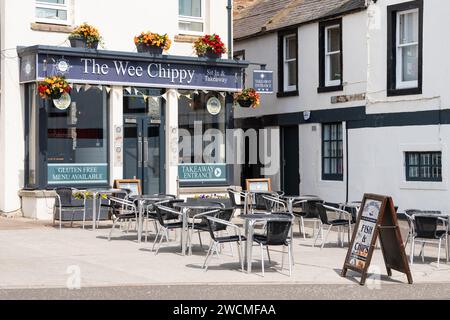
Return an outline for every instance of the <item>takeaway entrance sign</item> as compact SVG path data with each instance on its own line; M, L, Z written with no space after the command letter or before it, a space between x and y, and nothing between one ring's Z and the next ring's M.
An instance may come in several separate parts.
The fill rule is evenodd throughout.
M399 227L397 217L392 198L379 195L365 194L358 217L352 240L347 255L342 272L342 276L346 277L348 269L358 272L362 274L360 285L364 285L368 276L368 272L378 237L379 239L388 275L392 277L392 269L406 274L409 284L413 284L413 281Z

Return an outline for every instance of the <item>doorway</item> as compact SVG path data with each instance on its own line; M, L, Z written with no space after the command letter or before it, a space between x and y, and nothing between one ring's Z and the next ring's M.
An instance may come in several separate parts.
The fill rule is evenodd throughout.
M282 189L286 195L300 195L300 184L299 161L299 126L289 126L287 127L281 127L281 181Z
M124 120L124 179L137 179L141 180L142 194L156 194L164 192L164 161L162 156L161 148L164 144L163 140L163 135L161 135L161 126L149 117L145 116L126 116Z

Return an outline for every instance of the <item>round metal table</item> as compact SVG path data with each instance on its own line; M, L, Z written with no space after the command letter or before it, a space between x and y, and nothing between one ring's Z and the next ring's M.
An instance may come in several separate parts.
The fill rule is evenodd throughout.
M155 203L173 199L172 197L165 195L134 195L129 197L129 199L138 204L138 243L141 243L142 239L143 227L144 207L146 202L150 202Z
M245 234L247 241L246 243L245 258L247 266L247 273L251 273L252 265L252 254L254 226L255 222L262 221L266 222L273 221L293 221L294 217L284 214L246 214L238 216L245 221ZM293 241L293 229L291 226L291 241ZM291 255L293 258L293 245L291 245Z
M215 208L219 209L224 207L224 205L219 203L214 203L212 199L211 201L206 200L201 199L197 200L192 200L188 202L180 203L174 203L174 207L180 209L182 214L182 221L183 225L181 235L181 243L182 255L184 256L186 252L186 248L187 244L186 242L187 238L188 214L189 210L193 209L204 210L211 209L215 209Z
M97 222L96 215L97 217L97 212L96 201L98 196L101 195L122 194L128 195L127 194L129 193L125 190L123 189L118 189L110 188L106 189L100 188L95 188L93 189L87 189L86 192L92 194L93 202L93 230L97 229L96 228ZM99 217L100 219L100 215L99 213Z

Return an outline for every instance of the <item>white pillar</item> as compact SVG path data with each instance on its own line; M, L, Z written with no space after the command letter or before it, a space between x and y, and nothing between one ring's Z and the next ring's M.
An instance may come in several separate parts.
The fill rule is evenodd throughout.
M165 109L165 120L166 142L165 159L166 157L166 193L173 194L177 194L178 159L179 158L178 145L178 96L174 90L168 91Z
M109 114L110 122L109 128L110 146L110 184L113 185L115 179L123 179L123 141L124 137L123 116L123 88L120 86L113 86L110 92Z

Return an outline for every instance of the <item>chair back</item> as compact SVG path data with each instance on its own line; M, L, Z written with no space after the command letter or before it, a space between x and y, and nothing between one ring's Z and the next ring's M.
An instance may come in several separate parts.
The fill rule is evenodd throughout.
M55 191L58 195L60 199L62 208L63 207L68 206L70 206L72 205L72 197L73 199L72 189L68 187L58 187L60 188L56 188ZM58 202L57 205L59 205Z
M270 246L285 245L289 236L292 224L292 220L287 216L285 217L288 219L279 221L275 220L273 221L268 221L266 225L267 245Z
M174 209L174 204L178 203L182 203L185 201L180 199L175 199L173 200L168 200L161 203L157 206L154 206L155 211L158 222L162 225L165 226L165 221L172 220L177 220L181 217L180 216L174 213L158 208L158 206L163 208L165 207L170 209Z
M232 206L234 209L237 205L236 199L235 197L237 193L235 190L231 189L227 189L227 190L230 200Z
M307 202L303 204L303 210L305 213L304 219L305 218L310 218L308 219L314 218L318 219L320 218L319 214L319 210L318 205L322 203L322 201L317 201L313 200L311 201L307 201Z
M217 210L219 211L212 215L214 218L222 220L226 222L230 222L233 216L234 210L233 208L225 208L227 209L222 208ZM227 225L223 224L213 221L207 219L208 227L209 225L209 230L211 237L215 242L216 239L215 232L225 231L227 229Z
M322 223L323 224L327 225L331 224L329 223L327 211L323 204L319 203L317 203L316 206L317 206L318 214L319 217Z
M438 217L424 216L416 215L414 218L414 229L417 237L419 238L434 239L436 238L436 232L438 227L439 221Z

